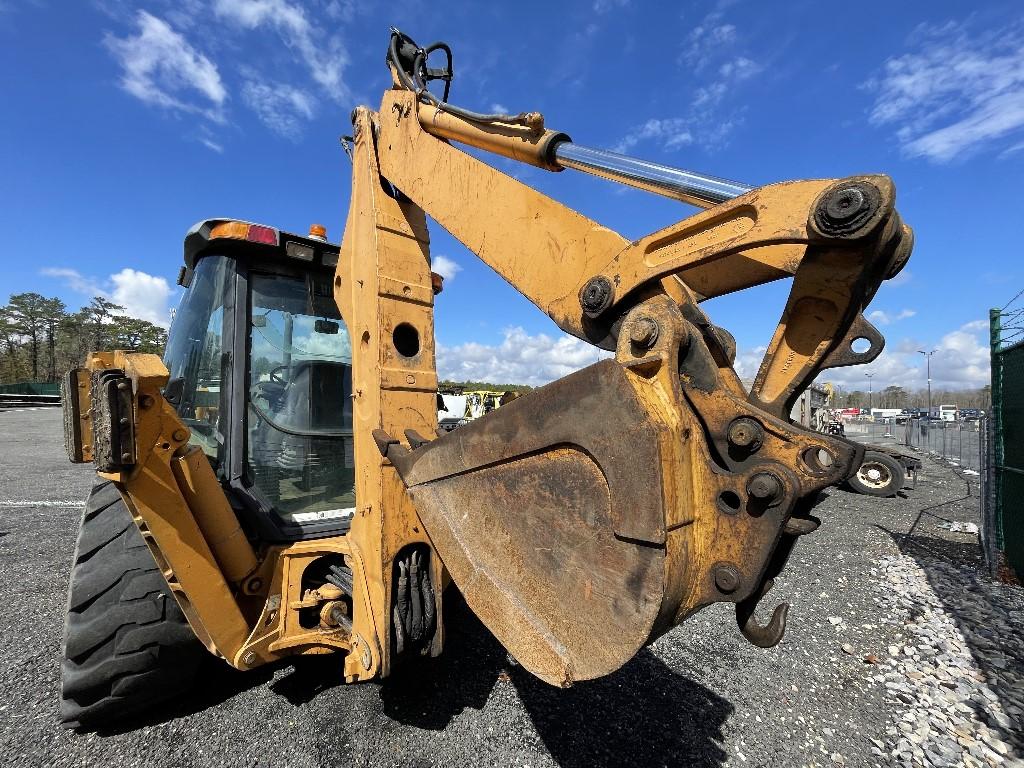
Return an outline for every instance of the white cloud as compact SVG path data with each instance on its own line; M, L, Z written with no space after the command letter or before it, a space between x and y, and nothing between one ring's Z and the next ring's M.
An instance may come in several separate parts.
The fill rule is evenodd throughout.
M217 123L224 122L223 107L228 95L216 66L209 58L195 50L187 40L166 22L144 11L139 11L136 16L137 34L123 38L107 34L103 42L122 67L121 85L124 90L144 102L174 111L200 114Z
M277 134L294 140L298 138L301 132L303 122L313 118L315 111L315 101L305 92L288 84L259 82L250 79L243 87L242 95L247 105L254 110L261 121Z
M125 268L111 275L105 280L83 275L76 270L69 268L42 268L41 274L63 280L71 290L88 297L101 296L123 307L126 315L143 319L163 327L169 326L170 307L175 291L164 278L129 268Z
M431 263L431 270L439 274L447 281L453 280L458 272L462 271L462 266L453 260L446 256L438 254L432 256Z
M904 309L895 314L889 313L882 310L875 310L869 313L867 317L871 322L881 325L889 325L895 322L912 317L916 315L916 310Z
M748 386L753 381L759 369L762 360L767 349L764 345L748 349L738 347L734 367L739 377Z
M500 114L504 115L509 113L508 107L503 104L495 102L490 105L490 110L492 114Z
M109 277L114 286L111 295L111 300L125 308L126 314L146 320L158 325L165 326L169 323L169 306L172 290L166 279L129 268L125 268Z
M198 140L205 146L211 150L219 154L223 154L223 145L207 137L200 137Z
M330 18L337 21L348 22L352 21L357 14L368 9L353 0L331 0L324 8L324 13Z
M734 129L742 123L742 100L730 105L729 96L735 92L739 84L751 79L762 71L763 67L752 59L737 52L739 34L735 25L720 22L728 3L719 2L689 34L679 58L679 64L691 73L714 72L715 77L701 77L703 84L692 91L686 117L653 118L632 128L612 149L619 153L645 142L653 144L664 150L672 150L693 144L708 149L714 149L722 145Z
M762 69L761 65L744 56L740 56L721 65L719 69L719 75L723 78L741 81L748 79L759 73Z
M883 73L864 85L877 95L869 120L876 125L893 125L896 138L905 154L912 157L924 157L936 162L947 162L968 152L995 145L1005 138L1010 144L1024 132L1024 33L1020 24L976 35L970 34L967 25L950 24L939 27L920 25L913 37L915 51L887 60Z
M1023 150L1024 150L1024 140L1009 147L999 154L1000 159L1007 157Z
M689 129L689 121L684 118L677 118L659 119L653 118L636 127L620 140L612 149L616 152L623 153L640 143L646 141L653 141L668 149L675 149L693 143L693 136Z
M40 273L46 276L57 278L62 280L75 292L91 296L104 294L103 288L93 278L85 277L75 270L68 268L43 268Z
M605 14L617 8L629 7L630 0L594 0L592 7L594 12L600 15Z
M308 19L305 11L300 5L282 0L215 0L213 8L216 15L249 30L265 27L275 29L289 46L298 52L315 82L339 101L348 98L349 90L343 79L344 70L348 63L348 55L337 36L326 38ZM339 11L344 12L344 8L339 6Z
M503 342L495 346L471 342L455 346L436 344L438 375L443 379L484 381L540 386L612 355L570 335L528 334L521 326L505 329ZM907 337L888 346L872 364L827 370L818 377L820 381L828 381L848 389L868 390L867 372L873 374L872 385L876 392L893 385L922 390L926 384L924 357L916 353L918 349L938 349L931 362L934 388L962 389L981 387L989 382L989 351L987 341L987 321L980 320L967 323L943 336L939 342L930 346ZM738 349L735 367L741 379L749 384L756 374L766 350L765 346Z
M943 383L963 384L971 386L981 386L990 382L991 375L990 364L990 350L982 332L987 330L987 323L983 321L975 321L943 336L937 347L938 351L932 361L932 372L933 380Z
M496 346L480 344L472 342L450 347L438 343L436 350L438 374L442 378L452 380L471 380L507 384L543 385L612 355L574 337L564 334L554 337L544 334L530 335L521 327L505 329L503 342Z
M715 22L721 17L721 12L716 11L707 15L700 25L693 28L687 37L686 42L680 56L680 61L699 71L705 67L709 59L713 58L724 48L730 47L736 40L736 27L732 24L719 24Z

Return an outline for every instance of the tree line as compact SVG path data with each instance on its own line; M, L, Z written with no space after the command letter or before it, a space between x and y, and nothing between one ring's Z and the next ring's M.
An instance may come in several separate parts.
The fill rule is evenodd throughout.
M56 382L70 368L80 366L90 351L117 349L162 354L168 337L164 329L145 320L124 315L124 308L102 297L96 297L77 311L71 312L59 298L46 298L37 292L11 294L6 305L0 307L0 383L41 382Z
M888 386L879 391L844 390L836 386L832 407L841 408L899 408L903 409L924 408L928 406L928 394L926 389L909 390L898 386ZM991 402L990 386L987 385L979 388L963 390L951 390L932 388L931 395L931 405L936 408L941 404L954 404L961 408L975 408L988 410Z

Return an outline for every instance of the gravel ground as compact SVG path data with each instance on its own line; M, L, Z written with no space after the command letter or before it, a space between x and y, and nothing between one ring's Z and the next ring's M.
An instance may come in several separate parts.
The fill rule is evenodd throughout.
M647 765L875 766L935 756L951 766L966 763L962 744L977 746L977 764L1011 764L1024 750L1015 738L1021 724L1021 590L991 583L977 572L976 537L937 528L942 520L917 511L963 495L961 478L931 463L907 498L875 499L832 489L816 510L823 527L798 545L771 597L793 603L786 639L776 649L760 650L744 642L726 605L712 607L669 633L614 675L563 691L548 687L519 669L455 595L447 600L448 643L444 657L386 682L341 686L338 658L308 658L243 675L212 661L194 698L141 724L127 724L103 734L78 734L57 724L60 649L68 570L82 500L93 480L90 469L67 464L60 442L60 413L55 410L0 411L0 601L7 606L0 627L9 642L0 646L0 755L11 765L244 766L434 765L543 766ZM964 522L978 519L969 500L932 509L932 513ZM896 542L913 526L902 556Z

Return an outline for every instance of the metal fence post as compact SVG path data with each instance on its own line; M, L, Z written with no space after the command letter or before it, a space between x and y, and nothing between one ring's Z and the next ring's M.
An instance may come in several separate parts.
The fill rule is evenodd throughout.
M979 501L981 508L981 538L985 563L990 574L994 576L997 570L996 546L994 524L994 501L992 497L992 480L993 464L991 460L991 448L990 421L986 415L979 420L979 444L978 449L980 496Z

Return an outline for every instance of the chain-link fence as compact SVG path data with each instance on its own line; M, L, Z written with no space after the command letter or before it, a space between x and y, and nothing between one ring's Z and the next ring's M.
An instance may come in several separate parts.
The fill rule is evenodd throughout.
M964 420L951 422L913 417L898 417L873 420L849 420L844 423L846 435L855 441L880 445L906 445L944 459L953 467L958 467L969 474L979 475L984 465L981 453L981 435L986 428L985 420Z
M986 508L983 518L991 520L990 540L985 549L1003 553L1007 564L1024 578L1024 308L1007 312L1007 307L1023 295L1023 290L1004 308L990 310L991 389L992 401L989 453L984 500ZM992 560L993 569L998 561Z
M991 486L990 500L994 525L994 546L1004 553L1007 562L1019 575L1024 576L1024 342L1021 338L1024 327L1024 309L1007 312L1003 309L990 311L990 328L992 396L991 468L989 475Z
M952 466L961 468L965 473L979 476L984 466L982 452L983 436L987 426L985 419L953 422L913 418L908 420L902 431L901 443L945 459Z

